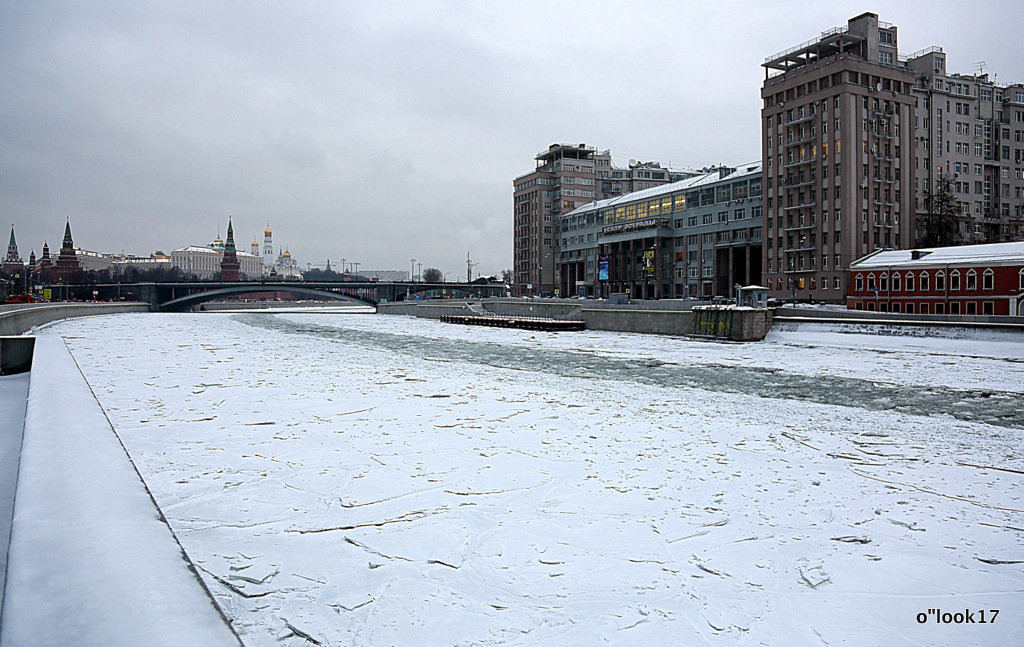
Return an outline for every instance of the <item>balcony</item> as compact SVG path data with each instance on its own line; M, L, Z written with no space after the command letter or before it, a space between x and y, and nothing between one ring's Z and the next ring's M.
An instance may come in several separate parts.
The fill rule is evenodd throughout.
M801 181L799 180L792 183L788 182L784 182L779 188L795 188L808 185L817 183L817 178L812 178L810 179Z
M803 224L796 226L791 227L787 227L783 229L784 232L799 231L797 230L811 229L816 227L815 223L808 224Z
M805 208L812 208L816 206L816 202L807 202L796 205L783 207L784 210L791 210Z
M788 147L810 142L813 142L817 140L817 135L812 133L812 134L805 136L801 138L797 138L791 139L786 141L785 146Z
M791 120L784 122L786 126L787 125L794 124L798 124L816 118L816 112L810 112L801 117L797 117Z
M789 168L799 166L805 164L809 164L816 161L818 159L815 157L810 157L806 159L788 163L784 165L784 168Z

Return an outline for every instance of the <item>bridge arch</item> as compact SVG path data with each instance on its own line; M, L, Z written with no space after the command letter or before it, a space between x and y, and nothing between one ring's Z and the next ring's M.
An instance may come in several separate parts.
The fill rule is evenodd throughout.
M408 288L408 294L401 294L402 300L409 301L419 299L425 300L450 298L454 299L477 298L487 298L493 290L489 290L487 286L469 286L449 284L423 284L418 286Z
M170 312L187 310L193 306L225 297L240 294L256 294L266 292L285 292L349 302L376 308L376 302L356 295L315 288L255 283L205 290L180 297L158 304L158 311Z

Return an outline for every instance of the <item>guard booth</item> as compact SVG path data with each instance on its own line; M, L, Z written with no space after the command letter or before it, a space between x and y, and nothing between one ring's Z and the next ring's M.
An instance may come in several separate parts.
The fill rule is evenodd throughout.
M767 308L767 296L768 288L763 286L753 285L742 287L739 288L739 294L738 305L743 307L760 308Z

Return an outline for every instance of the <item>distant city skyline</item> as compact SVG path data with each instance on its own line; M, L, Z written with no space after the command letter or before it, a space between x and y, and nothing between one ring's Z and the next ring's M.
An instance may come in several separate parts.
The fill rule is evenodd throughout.
M950 72L973 73L983 66L999 83L1024 80L1015 2L905 3L890 8L850 1L820 5L739 3L644 3L642 12L607 2L545 4L537 2L470 4L425 2L399 8L331 3L292 6L263 2L201 6L94 2L87 5L31 3L0 6L4 37L0 75L0 217L15 225L22 254L58 243L66 217L71 217L78 246L89 250L143 254L212 241L233 216L239 248L245 249L270 221L276 246L287 246L302 266L355 259L365 268L405 270L412 258L450 274L464 274L467 251L480 263L474 271L492 275L512 267L512 179L528 169L534 156L556 141L609 147L618 166L632 158L680 167L747 163L760 158L759 97L764 59L867 10L899 26L901 51L909 52L935 44L946 49Z

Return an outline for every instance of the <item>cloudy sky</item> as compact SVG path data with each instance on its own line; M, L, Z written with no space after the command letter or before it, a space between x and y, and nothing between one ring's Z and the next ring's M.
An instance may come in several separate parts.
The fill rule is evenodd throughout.
M946 49L949 70L970 74L981 60L1000 82L1024 81L1019 0L962 2L703 2L447 2L125 1L1 2L0 12L0 214L14 225L22 255L46 241L58 249L65 219L70 216L77 246L98 251L142 254L212 241L232 215L237 243L246 247L270 222L276 244L287 246L303 267L346 258L366 269L407 269L411 258L463 277L467 251L487 275L512 266L512 180L533 167L533 157L553 142L580 143L611 149L615 163L625 165L631 157L680 167L753 161L759 156L759 93L765 57L811 38L869 9L899 27L900 51L906 54L934 44Z

